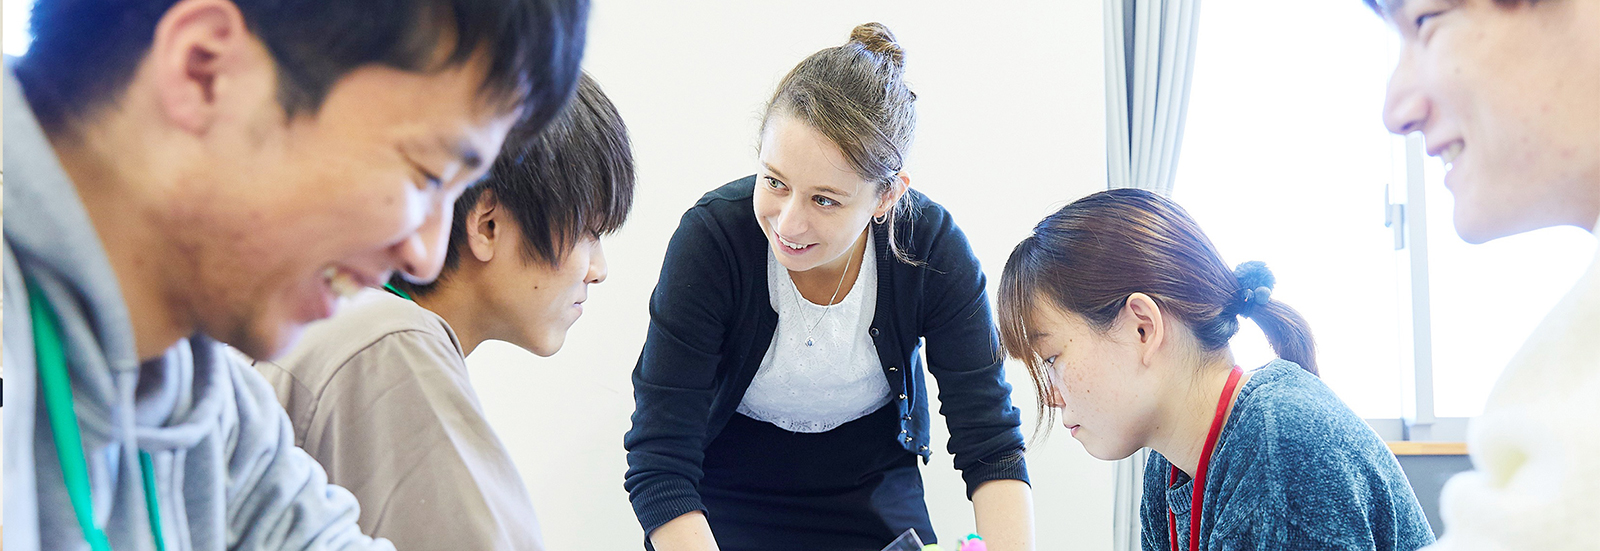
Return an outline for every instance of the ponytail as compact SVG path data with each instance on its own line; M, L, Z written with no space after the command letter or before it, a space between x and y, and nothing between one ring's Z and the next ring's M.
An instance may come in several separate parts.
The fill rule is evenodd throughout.
M1314 375L1320 376L1315 357L1315 343L1307 322L1296 310L1281 302L1272 300L1271 295L1276 279L1264 263L1255 261L1240 264L1234 272L1240 286L1235 310L1237 315L1252 319L1261 330L1277 355L1284 360L1295 363ZM1235 315L1226 310L1224 315Z

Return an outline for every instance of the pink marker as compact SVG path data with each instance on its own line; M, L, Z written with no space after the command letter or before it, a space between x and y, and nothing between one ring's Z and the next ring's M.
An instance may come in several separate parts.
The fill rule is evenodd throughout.
M965 541L960 547L958 551L988 551L986 544L978 534L969 534L968 538Z

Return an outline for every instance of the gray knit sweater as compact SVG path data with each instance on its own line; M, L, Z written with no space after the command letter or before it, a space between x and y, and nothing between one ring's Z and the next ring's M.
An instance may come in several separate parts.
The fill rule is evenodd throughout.
M1231 416L1225 425L1209 465L1202 509L1200 548L1204 550L1354 550L1411 551L1432 543L1435 539L1400 465L1379 436L1318 378L1291 362L1275 360L1255 372L1238 393ZM1168 489L1169 462L1158 453L1151 453L1146 469L1141 510L1143 548L1147 551L1168 551L1168 509L1176 516L1179 548L1187 550L1193 482L1180 472L1177 486Z

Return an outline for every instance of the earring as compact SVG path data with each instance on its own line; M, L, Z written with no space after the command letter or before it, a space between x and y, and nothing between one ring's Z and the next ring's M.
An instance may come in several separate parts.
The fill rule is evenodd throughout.
M874 222L881 225L885 223L887 219L887 213L873 217Z

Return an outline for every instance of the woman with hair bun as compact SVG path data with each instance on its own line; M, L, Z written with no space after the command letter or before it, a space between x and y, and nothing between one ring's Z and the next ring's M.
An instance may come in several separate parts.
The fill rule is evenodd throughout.
M1311 331L1299 313L1271 296L1276 280L1263 262L1248 262L1230 271L1207 237L1179 205L1143 190L1119 189L1089 195L1048 216L1015 248L1004 270L999 294L1001 334L1008 354L1025 362L1035 382L1041 427L1051 427L1059 410L1061 422L1092 456L1105 460L1124 459L1145 446L1153 450L1145 470L1141 536L1145 550L1414 550L1435 539L1403 471L1380 437L1320 380ZM1280 358L1247 373L1235 364L1229 345L1242 317L1254 319Z
M1012 406L982 271L963 234L944 208L911 188L904 164L915 126L914 95L903 81L905 53L885 26L872 22L855 28L847 43L811 54L783 79L764 111L756 173L709 192L685 213L671 241L651 303L648 336L633 375L636 405L632 428L625 437L629 466L625 486L646 535L646 547L662 550L879 550L909 527L934 541L917 462L930 458L928 400L921 356L939 383L941 409L951 432L948 448L964 477L980 531L993 551L1032 550L1032 514L1018 410Z

